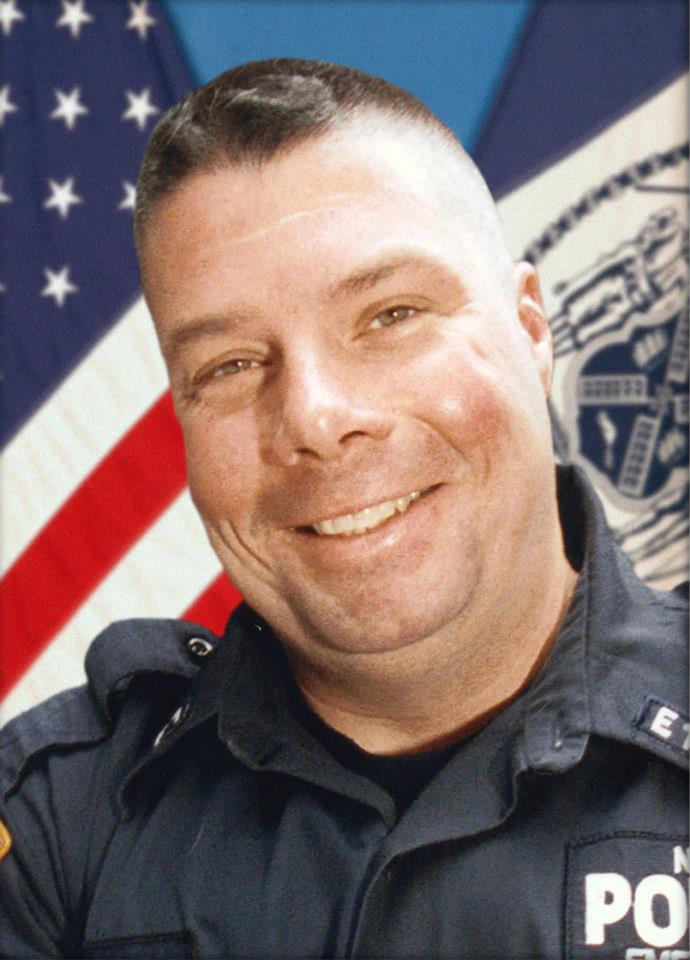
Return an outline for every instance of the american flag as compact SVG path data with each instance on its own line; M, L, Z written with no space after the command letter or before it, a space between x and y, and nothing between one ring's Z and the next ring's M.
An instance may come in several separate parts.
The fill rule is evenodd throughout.
M146 140L158 116L193 85L161 7L152 0L99 2L88 0L0 0L3 57L0 79L2 257L0 271L3 336L1 657L0 692L4 720L58 690L82 681L83 652L107 621L128 616L188 616L219 630L238 596L220 570L187 494L182 447L151 322L141 295L131 233L136 177Z

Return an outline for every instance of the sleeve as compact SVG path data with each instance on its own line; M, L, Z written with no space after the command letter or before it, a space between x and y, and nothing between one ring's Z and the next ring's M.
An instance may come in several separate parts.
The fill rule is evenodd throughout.
M0 849L0 958L77 957L87 860L95 822L104 815L92 803L94 779L101 764L105 729L84 688L62 693L10 722L0 734L0 816L6 841Z
M12 841L0 849L0 958L69 957L80 956L84 925L100 859L118 825L119 813L111 799L123 773L135 767L141 744L147 747L180 689L198 670L186 654L186 643L192 627L196 636L200 628L174 621L132 621L110 627L93 642L86 660L88 684L58 694L9 722L0 733L0 818Z
M37 777L33 776L24 780L21 790L5 799L7 780L2 784L4 794L0 796L0 815L6 839L0 854L0 958L60 957L67 924L61 887L61 867L54 819L52 815L49 792L37 782Z

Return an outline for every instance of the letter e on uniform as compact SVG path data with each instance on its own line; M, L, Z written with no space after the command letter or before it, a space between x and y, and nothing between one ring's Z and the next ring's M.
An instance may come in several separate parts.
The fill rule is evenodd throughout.
M585 940L587 945L603 945L606 938L606 927L620 921L628 912L632 904L632 889L628 880L622 875L615 873L590 873L585 876Z
M680 717L677 712L666 706L662 705L659 708L653 720L650 725L650 731L666 740L672 736L672 724Z

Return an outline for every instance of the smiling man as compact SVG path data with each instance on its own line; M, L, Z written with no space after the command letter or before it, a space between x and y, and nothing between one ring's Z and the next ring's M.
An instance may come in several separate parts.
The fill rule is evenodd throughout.
M219 640L191 623L143 621L116 624L95 641L87 660L89 686L61 696L11 724L2 740L5 855L0 867L3 956L172 957L654 957L668 947L679 960L687 927L683 757L683 680L679 679L685 603L642 586L613 543L594 495L580 474L554 465L546 400L552 375L549 329L532 266L511 263L487 187L453 135L410 94L352 69L303 61L277 60L237 67L187 97L161 120L150 142L139 182L135 227L145 293L157 328L185 441L191 493L221 562L246 599Z

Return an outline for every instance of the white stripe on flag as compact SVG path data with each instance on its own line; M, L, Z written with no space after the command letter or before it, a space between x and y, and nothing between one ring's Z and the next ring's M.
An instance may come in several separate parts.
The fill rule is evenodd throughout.
M681 157L679 148L687 143L687 73L504 199L499 206L513 256L519 257L556 224L537 264L545 305L559 344L550 398L562 434L567 440L567 458L585 467L601 498L609 524L623 539L622 544L639 576L661 589L670 589L686 576L687 564L686 457L673 462L663 487L642 498L640 490L649 477L652 461L662 474L665 466L658 435L665 414L654 412L653 378L646 394L648 369L630 347L636 330L651 329L670 320L686 302L687 268L682 252L682 230L687 228L686 161L657 165L656 157ZM584 366L615 344L620 346L620 356L628 355L625 378L637 377L644 386L644 408L635 421L632 413L614 425L604 406L599 438L589 433L590 445L586 450L581 437L579 391L585 379ZM591 453L593 439L604 446L606 424L611 438L633 456L636 490L623 483L625 461L615 471ZM677 391L672 400L678 402L663 427L668 442L682 442L687 433L687 393ZM665 218L669 226L664 253L655 259L644 247L643 233L660 229ZM579 290L579 306L564 307L564 285ZM632 422L647 430L647 441L635 446ZM687 369L680 364L675 383L682 388ZM626 259L639 270L641 279L624 270ZM617 183L615 177L628 172L631 185ZM682 321L677 322L678 343L683 345ZM641 165L646 165L651 173L640 176ZM615 280L614 266L626 280ZM602 272L607 264L612 280Z
M109 451L167 388L167 377L150 316L141 296L10 442L0 456L3 496L1 568L3 574L75 489Z
M86 650L94 637L112 621L132 617L174 617L191 605L220 571L219 563L208 543L205 532L186 490L125 556L36 660L4 699L0 708L3 723L54 693L84 682L83 662Z
M502 199L498 205L512 256L519 258L531 242L542 233L552 218L589 191L594 183L602 183L610 176L617 174L635 160L644 158L666 147L675 147L687 140L688 78L687 73L577 149Z

